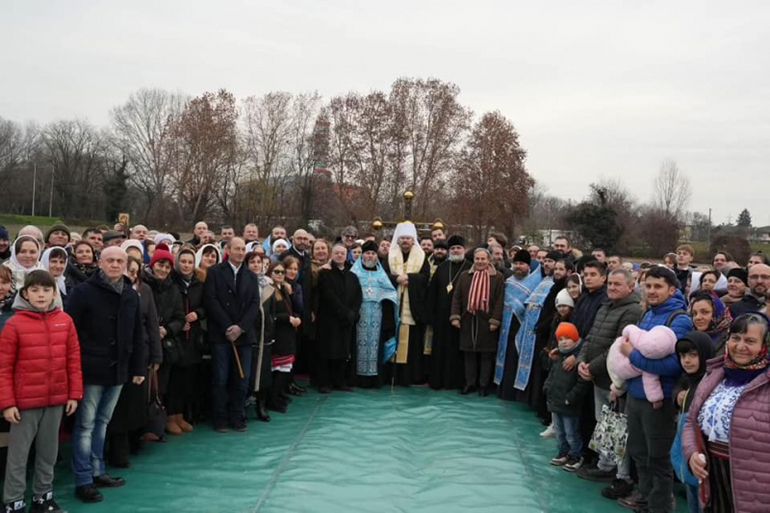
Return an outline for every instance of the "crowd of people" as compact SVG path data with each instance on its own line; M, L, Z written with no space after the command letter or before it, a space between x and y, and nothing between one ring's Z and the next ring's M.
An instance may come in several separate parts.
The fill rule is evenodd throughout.
M24 227L14 239L0 227L0 409L9 428L3 495L6 511L25 511L27 461L34 452L31 512L60 511L52 495L60 426L71 432L75 495L86 504L104 500L100 489L122 486L126 480L109 475L106 467L127 468L145 444L188 433L208 422L217 433L245 432L249 418L268 423L308 390L294 377L306 374L319 393L351 392L357 387L425 385L526 403L545 425L541 436L555 438L556 447L550 463L587 480L607 482L601 494L634 511L673 511L675 477L684 484L690 511L770 512L770 334L766 307L770 270L765 254L755 253L744 268L727 253L718 252L709 266L694 267L694 249L683 244L659 263L635 264L597 248L583 256L566 237L557 237L550 248L510 246L504 234L491 233L487 241L474 245L437 227L421 238L412 222L399 223L391 237L383 238L348 227L332 240L276 226L261 240L256 224L246 224L239 237L231 226L223 226L218 237L199 221L190 240L139 225L91 228L78 235L59 222L44 233L34 226ZM622 413L628 435L609 452L589 444L612 416L608 412Z

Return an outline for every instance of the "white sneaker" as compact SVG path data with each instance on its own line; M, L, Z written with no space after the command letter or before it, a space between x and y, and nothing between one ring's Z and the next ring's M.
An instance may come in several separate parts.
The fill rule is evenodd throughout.
M552 423L545 430L539 434L541 435L539 436L546 438L552 438L556 436L556 433Z

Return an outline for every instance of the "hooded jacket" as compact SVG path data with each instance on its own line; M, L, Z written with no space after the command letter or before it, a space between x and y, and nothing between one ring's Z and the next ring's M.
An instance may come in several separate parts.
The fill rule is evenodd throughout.
M683 294L678 290L662 304L649 308L637 327L647 332L656 326L667 326L672 329L678 340L693 329L692 319L686 314L687 306ZM629 359L632 365L642 371L659 376L665 398L670 398L674 385L681 374L681 368L678 357L675 353L660 359L647 359L637 349L630 354ZM626 383L628 392L637 399L647 400L644 390L641 376L629 379ZM684 314L673 316L678 312L684 312Z
M12 306L16 314L7 322L0 336L0 411L15 405L20 411L66 404L68 400L81 400L83 396L83 383L81 369L80 350L76 328L71 318L54 305L47 313L38 311L18 293Z
M591 388L590 382L583 380L578 374L576 366L570 371L563 370L563 360L579 352L583 343L582 339L568 352L564 353L559 351L557 360L552 365L544 386L544 390L547 395L547 404L549 412L570 416L580 416L584 401Z

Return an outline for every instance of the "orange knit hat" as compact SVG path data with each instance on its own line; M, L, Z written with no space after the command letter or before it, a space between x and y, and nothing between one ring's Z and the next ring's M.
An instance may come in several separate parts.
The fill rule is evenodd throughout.
M575 325L571 323L563 322L558 325L555 333L557 340L563 337L569 338L575 342L579 341L579 334L577 329Z

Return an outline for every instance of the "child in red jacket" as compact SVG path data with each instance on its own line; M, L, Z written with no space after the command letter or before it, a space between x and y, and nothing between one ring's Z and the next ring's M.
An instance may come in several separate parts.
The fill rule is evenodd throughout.
M13 307L16 313L6 324L0 336L0 408L4 417L11 425L3 497L6 512L25 511L26 470L28 454L33 441L36 451L33 502L30 512L56 512L61 511L53 499L53 479L58 450L58 434L63 411L69 416L74 413L83 395L83 387L79 344L75 327L71 318L54 305L56 294L56 282L47 271L37 270L26 275L24 287L16 297Z

